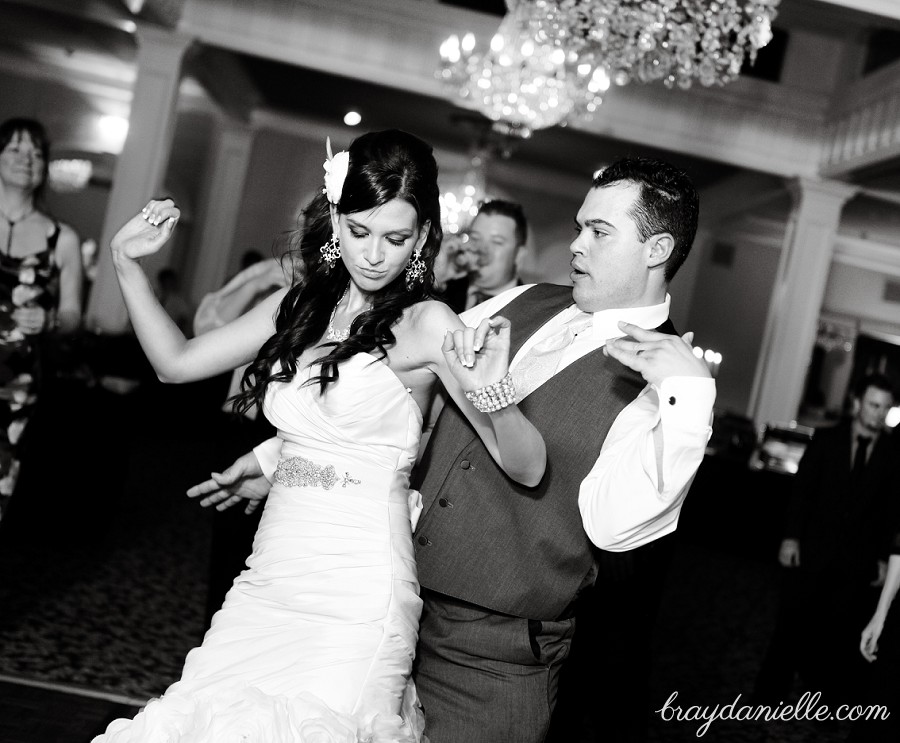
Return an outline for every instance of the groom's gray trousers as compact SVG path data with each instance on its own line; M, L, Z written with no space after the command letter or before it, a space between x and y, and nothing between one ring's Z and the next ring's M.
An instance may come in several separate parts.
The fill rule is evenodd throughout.
M574 618L543 622L500 614L430 591L422 589L424 604L414 677L425 712L426 730L430 743L541 743L547 732L556 696L560 669L569 649L574 631Z

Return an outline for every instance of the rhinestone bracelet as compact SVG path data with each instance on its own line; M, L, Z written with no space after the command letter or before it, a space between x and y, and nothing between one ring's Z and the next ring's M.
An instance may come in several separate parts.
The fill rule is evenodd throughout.
M515 402L516 393L512 375L508 372L503 378L496 382L472 391L465 392L465 396L478 411L487 413L495 412Z

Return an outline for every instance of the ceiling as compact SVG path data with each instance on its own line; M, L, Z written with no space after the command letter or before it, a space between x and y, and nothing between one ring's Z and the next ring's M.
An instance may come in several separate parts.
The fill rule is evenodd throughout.
M464 150L482 137L490 122L479 114L462 109L449 101L416 94L387 85L381 85L281 63L274 60L237 55L267 107L289 115L294 114L327 122L340 121L347 110L357 110L363 117L362 129L407 128L435 145ZM663 157L685 169L700 189L738 171L735 167L714 161L604 137L571 128L555 127L538 131L528 140L506 139L515 160L583 177L605 163L625 155ZM881 1L873 0L782 0L775 26L776 33L784 34L785 30L801 29L843 37L854 34L866 35L875 29L894 33L900 51L900 18L887 18L846 6ZM505 9L505 0L438 0L444 4L470 9L501 18ZM877 180L879 187L886 188L895 180L900 187L900 166L899 162L881 165L859 175L862 180ZM780 67L779 49L774 44L760 51L757 67L771 69Z
M341 121L346 110L355 109L363 115L362 129L408 128L439 147L465 151L483 134L487 120L441 99L430 98L386 85L379 85L258 58L229 53L247 74L264 108L290 116L295 114L331 125ZM62 71L78 70L117 79L127 85L134 75L135 44L130 32L131 7L159 18L176 16L177 2L120 0L0 0L0 63L25 59L34 64L55 65ZM684 167L701 188L736 172L737 168L713 161L627 143L568 128L558 127L536 132L530 140L509 141L514 159L584 178L603 163L626 154L662 156ZM869 8L887 0L782 0L776 28L809 28L836 35L867 33L871 29L900 30L900 18L886 18L843 6L849 3ZM900 163L887 163L859 176L885 187L900 183ZM502 13L504 0L441 0L445 3L497 15Z
M449 101L424 96L397 89L282 64L267 59L240 57L242 63L270 108L327 122L341 121L347 111L356 109L363 117L362 129L404 128L409 130L436 146L464 151L488 133L491 122L481 115L461 109ZM623 155L632 154L664 157L688 169L700 187L734 171L730 166L655 149L603 138L570 128L556 127L535 132L531 139L505 138L499 145L508 147L516 160L580 176L589 175L601 165Z

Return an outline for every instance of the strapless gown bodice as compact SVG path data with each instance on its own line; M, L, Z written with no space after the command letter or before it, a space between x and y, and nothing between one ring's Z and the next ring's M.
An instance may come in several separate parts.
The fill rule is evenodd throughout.
M243 743L325 741L413 742L421 740L423 721L410 677L421 609L411 537L409 475L416 455L422 423L421 411L397 376L372 354L360 353L340 365L340 378L322 394L317 384L306 384L312 372L303 369L292 381L269 385L264 411L283 439L280 464L244 571L238 576L200 646L188 653L181 679L132 720L116 720L94 743L130 741L220 743L233 740Z
M421 431L422 415L407 389L389 367L370 354L359 353L340 366L340 378L320 395L318 385L306 384L312 373L308 369L290 382L271 384L267 394L265 406L266 416L276 427L283 442L283 457L299 455L318 463L339 461L343 465L350 465L399 477L407 477L415 460Z

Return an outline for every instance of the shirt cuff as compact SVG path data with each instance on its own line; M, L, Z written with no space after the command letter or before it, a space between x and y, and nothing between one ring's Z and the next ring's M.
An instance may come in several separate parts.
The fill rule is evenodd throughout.
M660 408L660 417L664 425L686 430L694 430L710 428L716 393L715 381L711 378L703 377L680 376L667 378L662 381L657 390Z
M276 436L265 441L254 447L253 452L257 459L264 475L269 482L274 482L274 477L280 456L282 442L280 438Z

